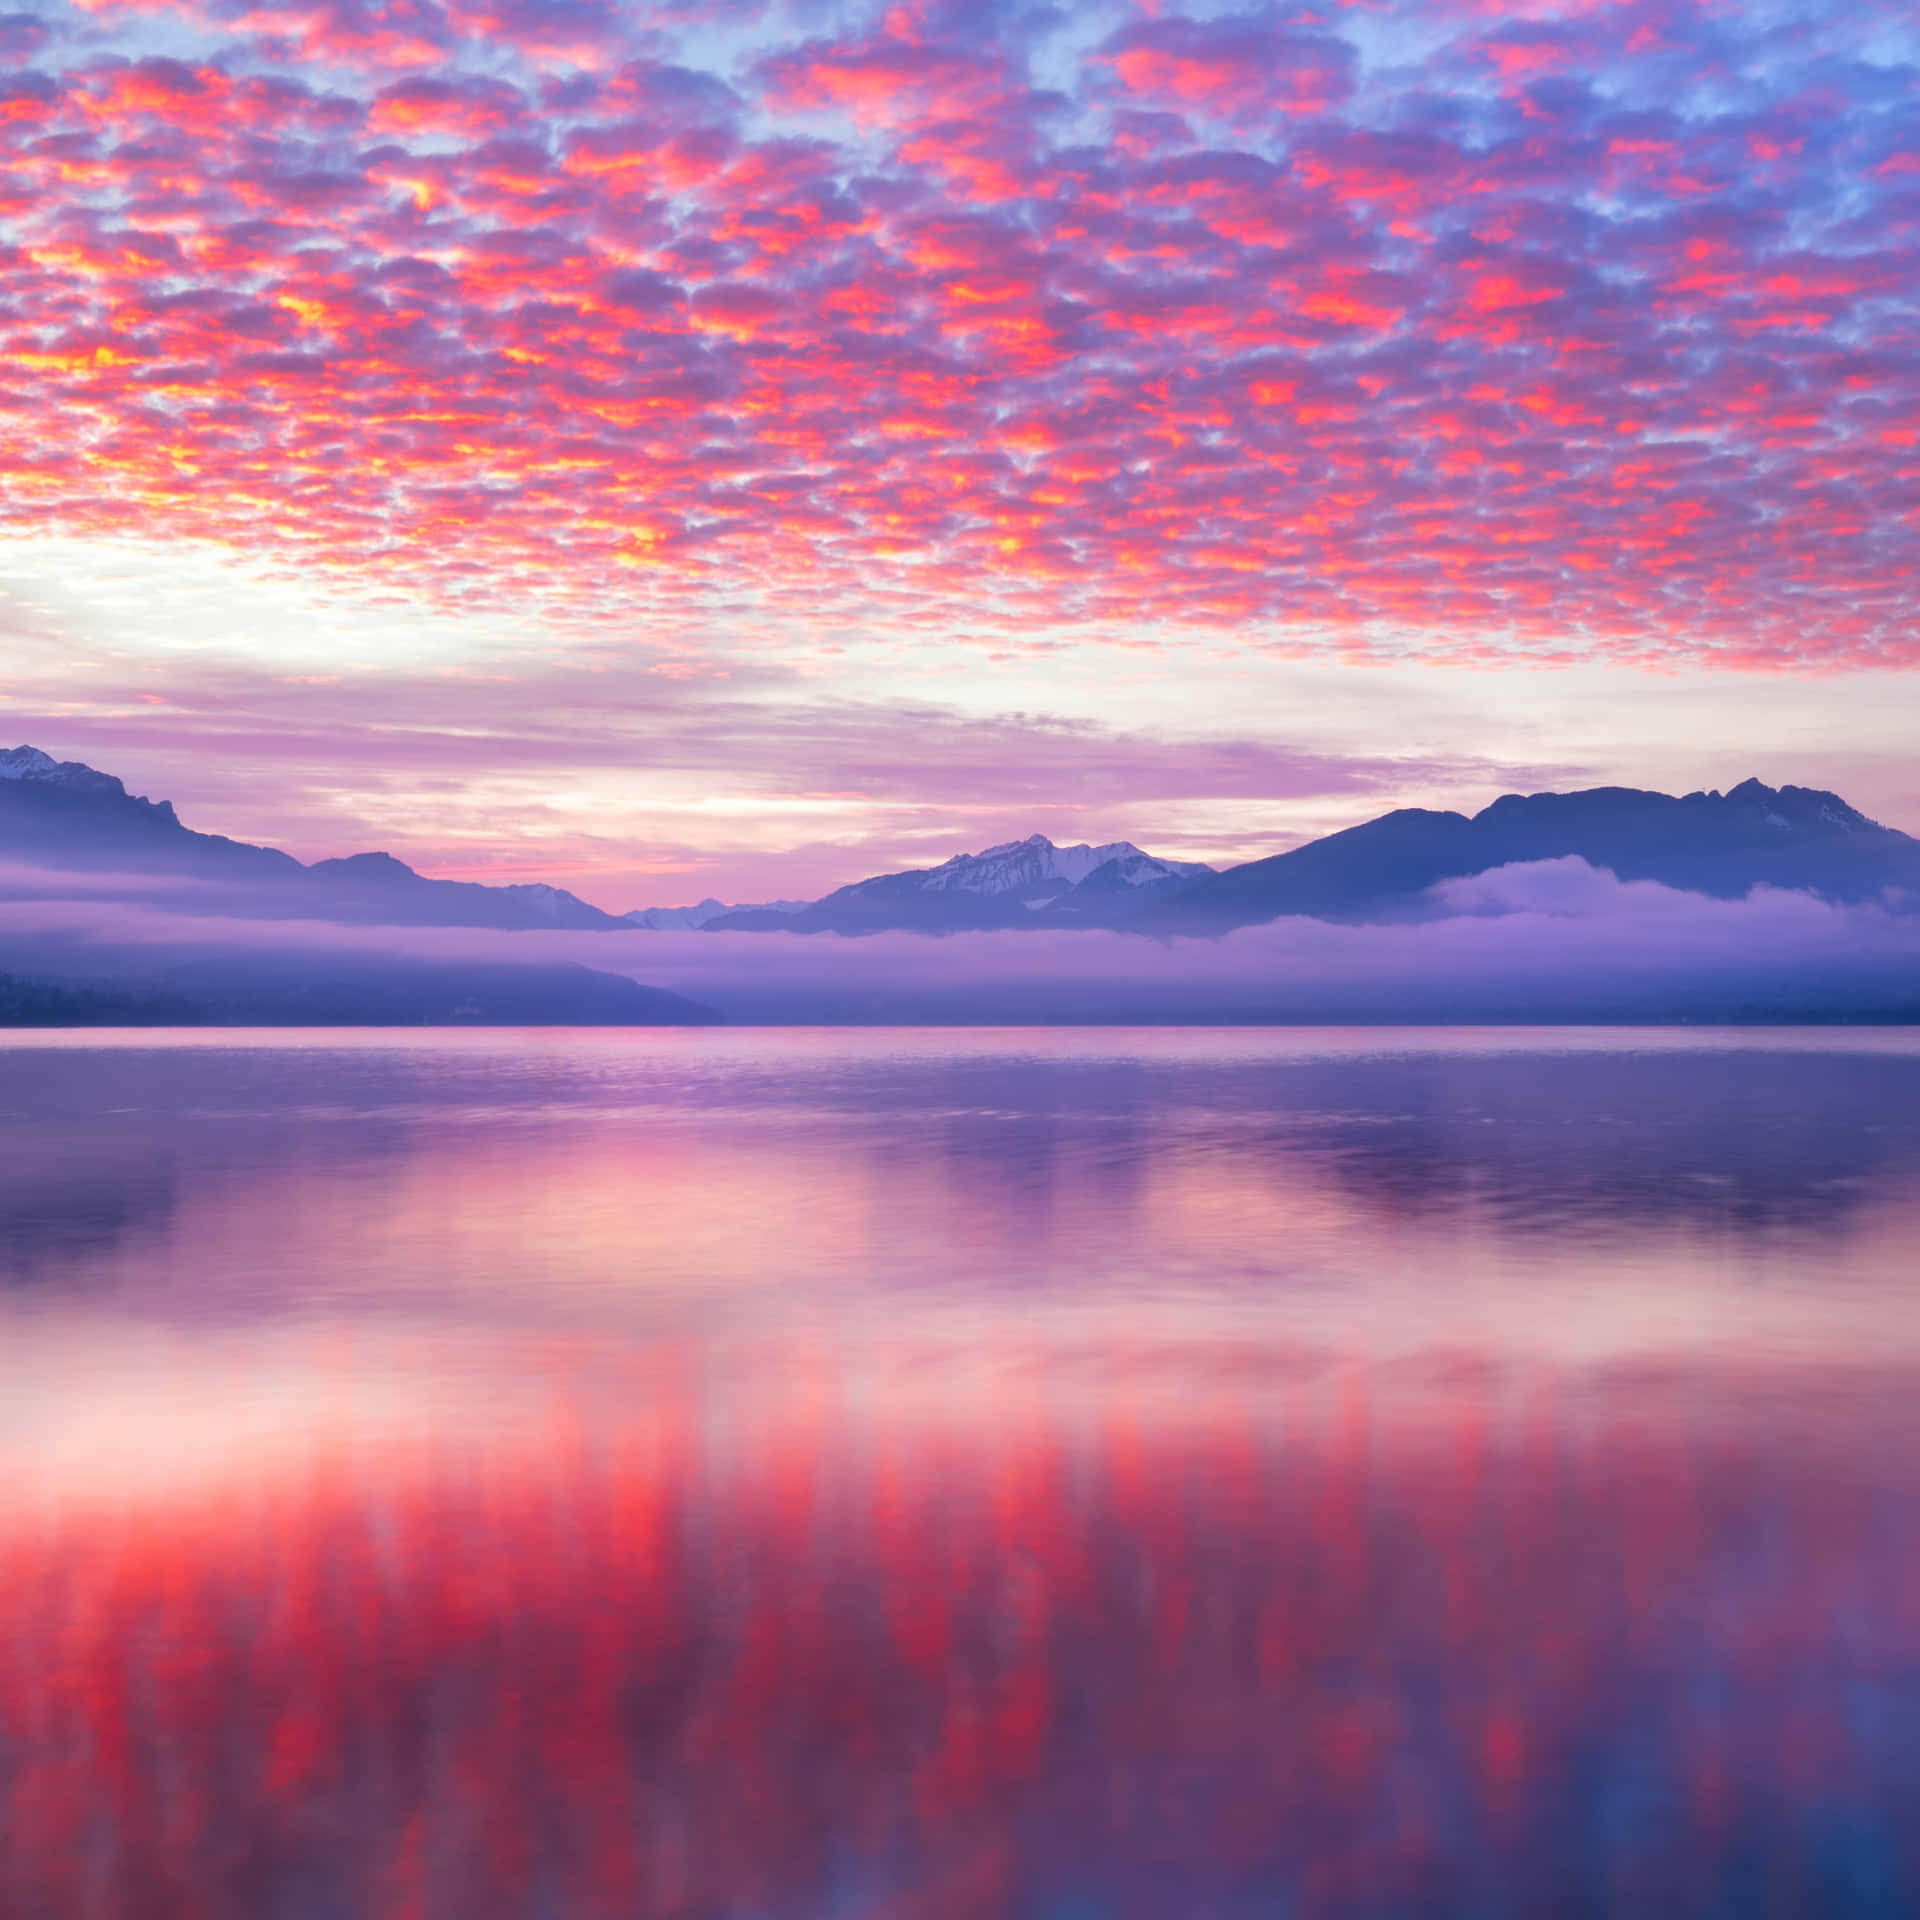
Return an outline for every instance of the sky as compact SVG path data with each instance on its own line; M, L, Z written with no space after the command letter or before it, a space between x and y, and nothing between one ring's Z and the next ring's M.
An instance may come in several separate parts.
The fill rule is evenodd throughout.
M796 895L1037 830L1230 863L1405 803L1478 807L1505 790L1624 781L1681 790L1760 778L1834 787L1878 817L1920 832L1920 85L1920 19L1904 0L1320 0L1268 8L570 0L91 0L0 15L0 735L108 768L202 826L321 856L381 845L448 876L555 880L608 907Z

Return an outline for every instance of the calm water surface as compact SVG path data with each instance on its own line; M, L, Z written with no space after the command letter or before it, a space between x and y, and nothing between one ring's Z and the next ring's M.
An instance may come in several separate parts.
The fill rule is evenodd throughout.
M1920 1914L1920 1035L753 1032L644 1034L12 1035L0 1038L0 1906L7 1920L878 1920Z

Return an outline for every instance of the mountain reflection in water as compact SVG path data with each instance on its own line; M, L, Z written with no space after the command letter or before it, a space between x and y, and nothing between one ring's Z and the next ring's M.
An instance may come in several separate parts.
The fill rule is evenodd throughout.
M1920 1207L1920 1049L1859 1036L1824 1045L1164 1036L734 1036L588 1039L0 1047L0 1219L11 1229L0 1451L0 1911L13 1918L748 1920L1592 1914L1906 1914L1920 1909L1920 1340L1909 1254Z

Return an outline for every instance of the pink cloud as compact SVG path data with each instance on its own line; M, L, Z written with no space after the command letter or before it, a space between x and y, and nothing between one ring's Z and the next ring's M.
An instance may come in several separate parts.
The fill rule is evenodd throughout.
M148 528L466 607L527 598L583 626L690 617L724 581L772 620L851 621L904 638L962 617L977 632L1271 627L1477 663L1517 653L1808 668L1910 662L1920 576L1903 562L1920 499L1909 420L1920 410L1920 212L1895 83L1870 88L1849 58L1873 28L1811 14L1797 54L1739 8L1636 11L1637 38L1581 7L1536 9L1530 25L1430 9L1453 33L1413 67L1364 69L1338 17L1138 15L1068 67L1022 24L929 5L801 38L749 9L755 52L721 74L669 15L648 35L614 12L341 0L269 12L220 2L191 13L200 55L160 54L140 9L98 11L85 52L0 91L0 195L19 238L4 262L5 524L26 535Z
M1142 102L1209 114L1231 122L1261 121L1276 115L1321 113L1345 100L1353 90L1357 58L1350 44L1334 36L1280 26L1267 16L1247 15L1201 19L1176 13L1152 14L1127 28L1106 43L1098 55L1127 94Z

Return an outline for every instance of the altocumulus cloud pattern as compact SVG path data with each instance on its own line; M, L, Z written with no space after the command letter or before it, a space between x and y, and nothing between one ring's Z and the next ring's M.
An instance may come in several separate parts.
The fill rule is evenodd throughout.
M534 594L564 617L858 622L871 631L1141 633L1222 625L1291 644L1465 658L1525 653L1911 664L1920 488L1919 29L1907 0L1385 0L1232 13L911 0L880 10L595 0L92 0L3 17L0 437L6 523L15 533L205 538L325 577L477 606Z

